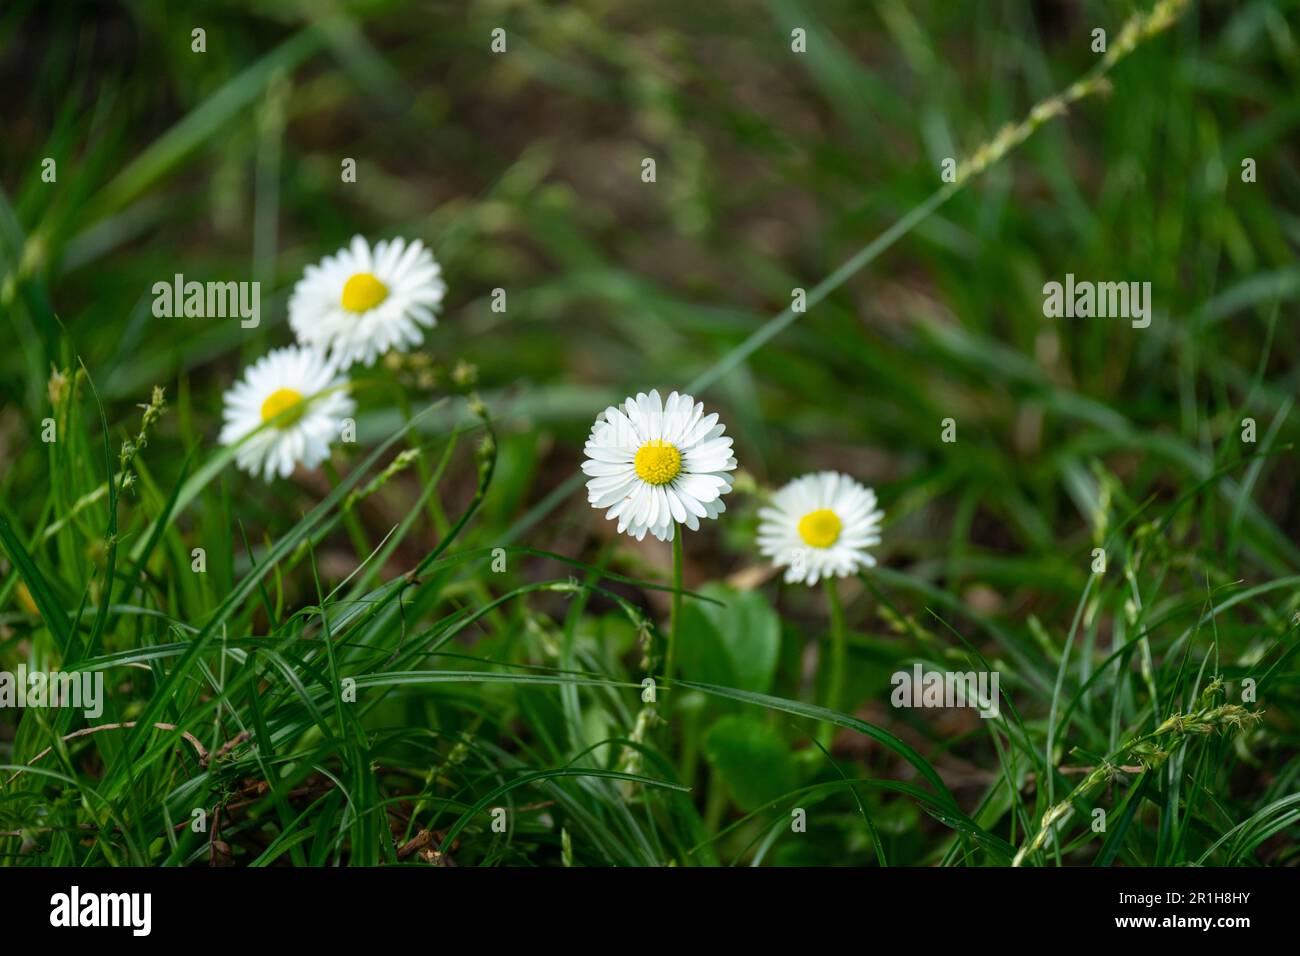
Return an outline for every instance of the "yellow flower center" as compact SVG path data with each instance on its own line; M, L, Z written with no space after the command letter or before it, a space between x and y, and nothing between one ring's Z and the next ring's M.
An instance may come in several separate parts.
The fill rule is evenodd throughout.
M652 439L640 448L636 454L634 463L637 475L644 481L653 485L664 485L674 480L681 473L681 454L676 447L660 439Z
M838 540L842 530L842 523L838 516L831 509L819 509L803 516L798 523L798 533L805 543L814 548L828 548Z
M276 422L276 427L283 428L290 426L300 419L304 409L301 405L303 397L301 393L294 389L288 388L280 388L269 395L264 401L261 407L260 413L263 422L270 421L282 413L289 412L284 417Z
M360 314L372 309L384 301L388 295L388 287L371 273L362 272L352 275L346 282L342 292L341 303L344 309Z

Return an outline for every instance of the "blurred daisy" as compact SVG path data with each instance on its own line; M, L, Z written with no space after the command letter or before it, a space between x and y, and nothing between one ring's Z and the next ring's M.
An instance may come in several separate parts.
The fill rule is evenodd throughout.
M378 356L393 349L404 352L423 341L423 328L433 328L446 289L438 263L420 241L380 240L372 249L362 236L355 236L348 247L314 265L308 266L292 292L288 306L289 322L299 342L325 351L343 369L359 361L369 367Z
M759 546L761 553L773 559L777 567L786 567L785 582L805 582L811 586L823 578L848 576L862 567L874 567L877 561L865 549L880 542L879 534L883 512L878 509L875 492L841 473L826 471L797 478L773 494L771 506L760 509Z
M298 462L311 469L328 457L330 441L338 435L341 420L353 414L356 404L341 388L334 366L315 350L303 347L287 347L268 353L248 368L244 377L224 394L224 425L219 440L224 445L238 445L235 456L239 467L268 481L274 476L288 477Z
M704 415L704 406L689 396L672 392L664 403L656 390L627 399L621 407L608 407L595 422L585 448L587 459L581 468L592 479L587 482L589 502L597 509L609 508L605 517L618 520L618 529L641 541L648 531L661 541L672 540L676 523L698 530L700 518L715 518L726 509L722 496L731 490L736 460L732 455L732 438L722 437L725 430L716 413Z

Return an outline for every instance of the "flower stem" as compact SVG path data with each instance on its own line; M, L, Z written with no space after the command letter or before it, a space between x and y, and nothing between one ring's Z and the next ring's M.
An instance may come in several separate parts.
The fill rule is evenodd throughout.
M824 582L830 613L830 640L825 707L833 711L839 711L842 704L846 657L846 641L843 605L838 592L838 585L835 577L827 577ZM820 729L819 738L828 749L832 740L834 731L834 726L826 722Z
M674 528L672 543L673 561L673 590L671 600L670 623L667 641L664 674L666 680L671 681L675 675L676 653L676 640L680 624L681 608L681 594L683 579L683 559L682 530L679 526Z

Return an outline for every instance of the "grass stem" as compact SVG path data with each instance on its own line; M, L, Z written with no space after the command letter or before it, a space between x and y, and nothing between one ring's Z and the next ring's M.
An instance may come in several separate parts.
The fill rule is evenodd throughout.
M683 584L683 559L682 528L675 527L672 541L673 565L673 589L670 608L670 620L665 659L664 675L667 681L671 681L675 676L676 654L676 645L681 616L681 595Z

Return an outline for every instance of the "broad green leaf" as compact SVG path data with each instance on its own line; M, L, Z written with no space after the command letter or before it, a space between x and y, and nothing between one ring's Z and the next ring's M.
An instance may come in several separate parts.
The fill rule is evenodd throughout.
M780 619L762 594L756 591L742 591L720 584L709 584L700 589L700 594L719 603L690 602L684 605L677 649L684 674L694 679L761 693L771 690L780 648Z
M736 803L743 809L749 811L798 787L798 772L792 755L778 731L767 722L749 715L726 715L712 726L705 736L704 751L707 760L727 784Z

